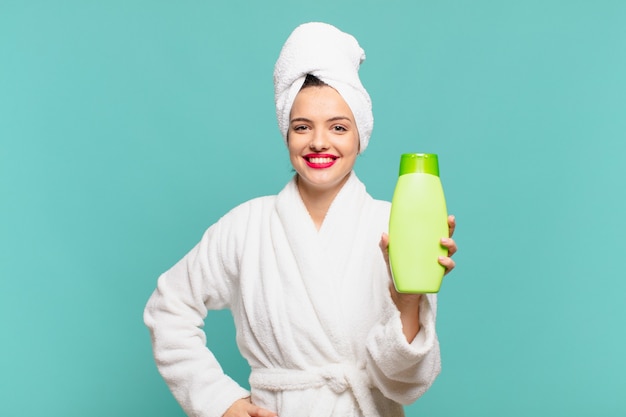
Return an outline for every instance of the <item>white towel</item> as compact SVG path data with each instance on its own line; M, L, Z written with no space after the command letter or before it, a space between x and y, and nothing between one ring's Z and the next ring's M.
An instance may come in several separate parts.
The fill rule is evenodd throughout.
M339 92L352 111L358 128L360 143L360 152L364 151L368 144L373 127L373 120L371 98L361 83L358 73L361 64L365 59L365 54L358 42L352 35L343 32L328 23L312 22L298 26L285 42L275 66L274 80L276 111L279 128L286 143L290 112L296 96L303 84L307 74L313 75Z

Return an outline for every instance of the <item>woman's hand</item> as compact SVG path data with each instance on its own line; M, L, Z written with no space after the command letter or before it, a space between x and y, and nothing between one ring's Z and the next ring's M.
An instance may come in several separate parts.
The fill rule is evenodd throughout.
M448 238L444 237L440 240L441 245L448 249L448 257L443 256L439 257L439 263L446 268L445 274L449 273L455 267L455 263L451 258L457 250L457 246L454 240L452 239L456 226L455 216L449 214L448 219L449 234ZM390 271L389 262L389 254L388 250L389 238L387 234L383 232L379 245L388 268Z
M410 344L420 330L419 319L419 306L422 294L405 294L397 292L392 280L389 263L389 254L388 250L389 236L383 232L379 245L388 268L390 280L390 294L393 301L400 313L403 329L406 339ZM452 238L456 225L455 216L448 216L449 236L441 238L440 244L448 249L448 256L443 256L439 257L439 263L445 267L445 274L449 273L455 266L455 262L450 258L457 250L457 246L455 242Z
M270 411L262 408L255 405L250 401L250 397L247 397L234 402L223 415L223 417L279 417L276 413Z

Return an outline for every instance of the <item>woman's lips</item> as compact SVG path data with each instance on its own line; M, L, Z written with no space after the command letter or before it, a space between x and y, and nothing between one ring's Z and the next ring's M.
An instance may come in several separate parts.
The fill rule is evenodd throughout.
M338 158L337 156L329 154L309 154L304 156L304 159L307 165L308 166L315 169L322 169L327 168L333 165Z

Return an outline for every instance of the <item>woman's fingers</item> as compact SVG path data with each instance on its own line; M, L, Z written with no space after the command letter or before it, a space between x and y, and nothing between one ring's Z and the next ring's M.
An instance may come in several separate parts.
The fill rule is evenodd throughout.
M451 259L453 258L448 257L444 257L442 256L443 257L439 257L439 263L443 266L445 267L445 273L443 274L447 274L454 269L455 265L455 261Z
M278 417L276 413L270 411L257 406L252 405L252 406L249 412L250 417Z
M449 215L448 218L449 234L449 238L441 238L441 245L447 248L448 252L448 257L439 257L439 263L445 267L445 274L447 274L455 268L455 261L450 258L457 252L457 247L456 243L452 237L454 233L456 226L456 220L454 215Z
M453 236L456 225L455 215L449 215L448 218L449 233L449 237L451 237Z
M452 256L457 251L457 247L456 243L453 239L449 238L442 238L440 242L442 246L446 247L448 250L448 256Z
M222 417L278 417L276 413L262 408L255 405L251 403L250 398L248 397L235 401Z

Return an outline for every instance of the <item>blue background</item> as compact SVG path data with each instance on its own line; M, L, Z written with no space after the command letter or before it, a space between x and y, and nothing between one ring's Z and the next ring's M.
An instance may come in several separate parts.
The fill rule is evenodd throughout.
M295 25L320 19L355 35L368 54L360 75L374 102L375 129L369 146L355 167L373 197L391 199L401 152L438 152L449 211L457 216L458 266L441 287L438 328L443 354L443 372L430 391L407 410L408 416L626 416L626 314L624 269L626 112L626 2L616 0L436 1L227 1L0 1L0 416L184 416L155 369L142 311L158 277L196 243L205 229L233 206L253 197L277 193L293 174L274 116L272 70L281 46ZM229 312L213 312L207 320L210 346L231 375L246 386L247 367L236 351Z

